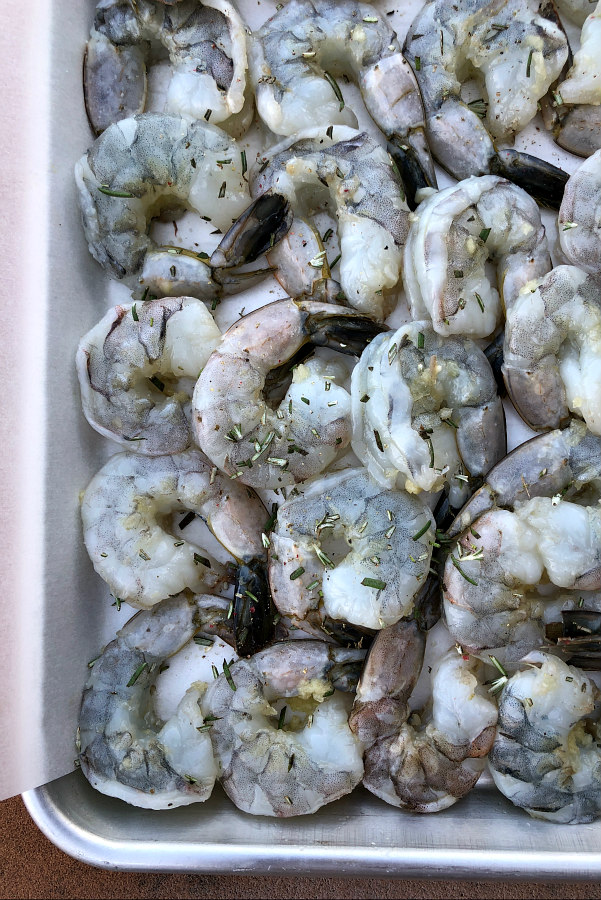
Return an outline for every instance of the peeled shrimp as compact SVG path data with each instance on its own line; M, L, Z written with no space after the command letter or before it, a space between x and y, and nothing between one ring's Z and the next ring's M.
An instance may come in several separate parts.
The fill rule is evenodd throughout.
M81 339L76 358L84 413L90 425L101 434L137 452L153 456L180 452L188 447L192 439L189 420L191 395L196 378L220 339L221 334L210 313L201 301L185 297L118 306L110 310L96 326ZM184 379L195 379L186 385Z
M252 104L247 86L247 57L245 25L233 4L223 0L182 0L168 7L154 0L137 0L131 3L120 0L100 0L84 59L84 91L87 114L94 131L99 134L114 122L143 112L146 101L146 67L152 56L150 43L159 44L168 52L172 71L165 106L166 112L198 119L205 117L235 136L243 134L252 119Z
M124 453L112 457L91 481L82 498L82 516L86 548L96 571L108 584L113 595L133 606L147 608L187 587L194 591L211 590L224 579L224 569L208 552L182 539L175 539L168 526L168 517L174 513L187 510L199 516L226 550L240 563L262 558L266 554L260 537L268 515L257 495L215 471L200 452L189 450L173 456L148 457Z
M573 62L565 80L560 83L554 92L556 124L554 130L556 140L559 145L573 153L583 156L589 156L601 148L601 63L599 59L598 49L601 41L601 6L600 2L591 13L589 1L585 0L587 18L583 23L580 47L574 56Z
M467 651L479 653L484 649L504 648L503 655L510 663L544 642L545 603L554 600L549 585L573 592L572 609L588 603L588 593L601 590L601 509L597 506L584 506L555 497L534 497L513 510L493 509L476 519L450 549L443 576L443 599L445 620L450 633ZM593 605L598 606L598 598L593 596Z
M583 672L541 651L534 651L521 661L526 667L508 680L500 697L497 733L489 758L490 771L498 788L513 804L526 810L532 817L565 824L577 824L591 822L601 814L601 737L598 724L586 720L594 710L598 691Z
M404 250L404 282L411 314L416 320L430 315L434 330L441 335L464 334L473 337L485 337L492 334L501 320L502 307L509 308L525 284L549 272L552 266L537 204L524 190L497 176L471 177L433 195L420 204L414 215ZM485 271L486 260L496 260L498 291L490 284Z
M510 397L523 419L534 429L554 428L567 422L571 412L583 417L590 432L601 435L601 283L592 276L573 266L558 266L541 280L525 287L507 314L505 337L503 372Z
M419 676L424 656L425 638L414 621L401 621L379 633L372 646L360 681L349 724L365 747L365 772L363 783L370 791L392 805L422 813L436 812L449 807L469 792L478 780L485 765L484 759L492 744L497 716L496 705L488 697L478 678L482 667L477 660L452 649L442 656L432 668L432 708L421 715L412 715L408 701Z
M567 183L558 218L561 248L568 261L591 274L601 277L601 148L578 167Z
M279 507L275 528L271 535L269 575L273 599L280 612L291 617L302 628L304 622L329 630L326 619L346 621L366 629L381 629L411 612L415 597L428 574L433 542L432 514L419 499L404 492L384 489L362 469L347 469L315 480L299 496L291 497Z
M340 243L340 288L351 306L378 319L384 318L392 309L393 301L390 295L400 279L402 252L409 226L409 208L406 202L402 183L395 172L391 157L366 134L343 127L308 129L270 149L266 155L268 162L252 176L251 190L254 195L272 194L286 199L297 218L309 220L316 209L332 204ZM291 261L276 250L269 260L278 264L277 280L293 295L294 281L289 281L287 272L291 267L294 280L296 267L301 266L309 283L330 276L329 265L324 246L313 255L312 243L299 247L297 242L293 250L301 259ZM218 249L211 258L212 266L225 266L227 257Z
M210 269L207 254L173 247L158 247L148 234L152 218L165 207L184 206L210 218L216 227L226 229L249 203L248 189L242 174L242 158L236 143L218 128L203 121L189 123L180 118L148 113L111 124L76 165L75 173L86 238L92 255L114 277L121 280L133 290L147 288L160 297L189 295L205 299L214 298L225 292L241 289L235 275Z
M258 113L273 133L290 136L304 128L308 121L324 128L330 125L357 125L356 116L345 103L334 76L346 73L357 82L367 109L380 129L394 141L395 151L412 168L419 168L427 184L437 185L426 139L423 106L414 75L402 54L396 35L382 15L369 5L355 0L291 0L249 38L249 67L255 88Z
M308 814L352 791L361 780L363 769L360 746L347 725L350 704L341 691L354 690L365 651L344 649L323 642L306 640L279 644L232 665L210 685L202 701L203 716L213 722L210 732L221 781L228 796L243 811L254 814L285 817Z
M365 345L381 328L367 317L354 315L347 308L310 301L281 300L256 310L235 323L225 334L200 375L193 396L193 419L198 445L222 471L250 486L274 488L304 480L324 470L350 442L350 395L338 382L343 380L339 364L317 359L299 365L294 369L292 381L275 410L269 402L270 393L285 379L294 363L307 357L310 346L329 346L358 356Z
M165 722L156 713L152 699L153 687L163 662L183 647L201 627L203 618L197 607L197 599L182 594L164 601L153 609L138 613L123 627L93 663L84 691L79 719L80 761L83 773L95 789L140 807L152 809L164 809L206 800L211 794L217 772L207 725L199 708L204 686L196 682L184 694L174 714Z
M410 27L403 50L415 72L424 102L428 140L433 154L444 168L458 179L487 174L497 157L495 141L510 141L536 115L538 102L558 77L568 56L568 42L563 30L542 12L539 0L509 0L493 7L485 0L459 0L451 4L443 0L428 0ZM480 83L485 103L485 121L474 108L461 99L461 82L474 75Z
M463 504L470 477L482 477L506 452L504 413L491 368L483 352L469 339L439 337L428 323L418 321L403 326L397 331L377 336L363 353L352 374L353 450L375 479L383 486L397 486L413 492L438 490L449 484L451 504L457 508Z

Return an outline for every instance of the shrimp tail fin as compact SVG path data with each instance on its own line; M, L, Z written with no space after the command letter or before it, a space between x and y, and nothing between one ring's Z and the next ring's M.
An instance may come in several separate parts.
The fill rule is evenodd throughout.
M559 209L569 174L560 168L531 155L515 150L498 150L490 161L490 173L506 178L526 191L541 205L555 209Z
M427 187L438 188L437 182L431 166L426 166L414 148L404 141L396 136L392 136L387 145L387 149L397 171L404 188L407 204L411 210L415 210L418 204L416 197L417 191Z
M277 611L273 603L268 584L266 569L264 560L252 559L239 567L235 584L235 596L233 614L236 653L240 656L249 656L264 648L274 636Z
M293 215L289 201L285 196L276 192L268 191L255 199L231 226L212 255L210 262L211 266L217 268L229 268L252 262L271 248L284 237L292 225Z

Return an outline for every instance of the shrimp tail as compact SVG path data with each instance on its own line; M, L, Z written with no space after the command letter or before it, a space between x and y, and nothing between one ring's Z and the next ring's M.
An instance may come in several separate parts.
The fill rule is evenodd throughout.
M277 612L271 597L265 567L265 561L261 559L254 559L245 563L238 568L235 585L235 598L233 610L235 648L239 656L250 656L262 649L273 639L274 635Z
M313 311L304 310L302 302L300 306L306 317L303 324L305 332L311 336L311 341L314 346L323 346L331 348L348 355L359 356L374 337L384 331L389 330L387 326L378 323L367 316L354 314L342 315L329 313L325 305L323 310Z
M230 227L211 257L210 264L216 268L229 268L252 262L271 248L285 236L292 224L293 214L289 200L284 195L274 192L268 191L255 199Z
M498 150L490 161L490 173L506 178L526 191L542 205L555 209L559 209L569 174L562 169L536 157L516 150Z
M388 152L400 177L405 193L405 198L410 209L415 210L418 204L416 197L417 191L427 187L438 188L436 177L430 174L429 168L425 166L415 148L396 136L392 136L387 145Z

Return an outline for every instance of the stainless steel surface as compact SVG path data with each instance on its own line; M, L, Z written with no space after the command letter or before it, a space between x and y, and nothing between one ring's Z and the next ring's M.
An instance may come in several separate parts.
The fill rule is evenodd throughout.
M600 830L598 824L567 827L536 821L512 806L487 782L456 806L432 817L401 812L361 790L309 817L281 821L247 816L236 809L218 787L208 803L161 813L140 810L94 792L78 771L23 794L25 802L38 827L58 846L76 858L106 868L160 872L211 872L459 878L592 879L601 877ZM45 184L50 200L44 209L34 256L44 261L43 286L31 300L45 323L47 375L40 441L45 448L46 493L37 508L45 529L41 545L31 557L44 559L43 651L37 663L43 686L46 745L40 755L52 753L71 761L73 728L65 727L65 716L56 716L58 705L75 720L87 659L94 657L106 623L103 616L110 604L82 549L77 496L94 470L100 466L105 452L81 417L72 359L78 339L99 317L106 306L107 281L89 257L81 233L71 172L74 161L90 142L81 99L81 54L95 3L72 1L68 15L64 0L44 3L46 18L31 18L42 92L32 105L40 131L39 174L27 190L31 197ZM83 632L88 646L75 639Z
M490 784L484 784L455 806L432 817L402 812L360 790L310 816L284 820L247 816L236 809L218 787L207 804L162 812L142 811L94 792L78 771L23 795L28 810L40 828L57 846L76 858L100 867L134 871L248 874L354 875L388 877L557 880L593 880L601 878L600 830L598 825L560 826L530 818L507 802Z

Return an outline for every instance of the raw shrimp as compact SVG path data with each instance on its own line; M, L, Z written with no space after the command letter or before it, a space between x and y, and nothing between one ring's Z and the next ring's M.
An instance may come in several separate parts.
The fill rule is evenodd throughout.
M561 27L543 14L539 0L508 0L493 7L485 0L459 0L451 4L443 0L428 0L412 24L405 41L404 54L414 69L422 94L426 115L427 137L433 154L443 167L458 179L490 173L492 164L503 164L496 154L495 141L510 141L537 113L537 104L560 74L568 55L568 41ZM475 76L480 83L485 98L470 105L461 99L461 82ZM485 121L479 116L485 112Z
M146 100L146 65L152 60L151 43L161 45L168 53L172 71L165 104L165 112L197 119L205 117L237 137L246 130L252 117L252 102L247 85L247 55L245 26L234 6L226 0L182 0L166 8L165 3L151 0L100 0L84 57L84 94L88 118L95 133L99 134L111 124L144 111Z
M522 189L497 176L471 177L432 195L422 202L414 214L404 252L404 282L411 314L416 320L430 315L435 331L442 335L465 334L474 337L485 337L492 334L500 321L502 308L508 309L527 282L546 274L552 267L545 234L536 202ZM489 257L497 263L498 292L488 281L485 266Z
M506 454L504 412L491 368L483 352L469 339L439 337L428 323L419 321L402 326L398 331L380 335L366 348L352 374L351 390L354 452L382 486L403 488L412 492L437 491L449 485L451 505L458 509L464 503L471 478L480 478Z
M415 76L401 53L396 34L381 15L367 4L351 0L291 0L249 38L249 68L255 88L258 113L272 131L281 135L292 135L301 130L308 121L324 128L332 124L357 126L356 115L346 106L334 76L347 74L358 83L367 109L378 126L393 142L395 155L403 172L421 173L424 184L436 185L436 178L425 135L424 111Z
M574 56L573 63L565 80L560 83L555 90L554 121L554 132L557 143L565 149L581 156L589 156L596 151L601 149L601 64L598 51L601 41L601 3L598 3L595 9L586 19L582 27L580 48Z
M409 226L409 210L402 185L390 156L365 133L339 126L335 128L311 128L279 144L266 153L267 162L252 176L251 191L254 196L267 194L286 198L296 216L307 220L319 208L331 203L336 220L340 246L340 285L351 306L378 319L384 318L391 310L393 303L390 293L400 280L402 252ZM323 245L314 257L310 242L306 248L294 248L300 255L305 273L312 271L311 280L329 276L329 266ZM294 286L287 278L288 258L279 258L278 280L288 290ZM214 267L227 266L231 254L221 253L225 239L210 259ZM230 231L234 235L247 226L245 220L241 227L236 223ZM232 262L236 264L242 261L234 256Z
M577 24L581 26L590 14L591 8L591 4L595 0L556 0L556 5L561 13Z
M459 654L453 647L432 668L432 708L421 715L411 715L408 701L421 671L426 638L413 621L401 621L379 633L372 645L359 685L349 724L365 746L363 783L372 792L390 804L422 813L435 812L450 807L473 788L485 766L484 758L492 745L497 717L496 705L488 697L478 678L482 667L478 660Z
M495 508L477 518L452 547L445 566L443 581L444 614L449 632L467 651L480 653L484 649L504 648L504 657L509 664L544 642L545 604L554 600L549 585L573 592L573 608L588 604L587 593L601 590L601 510L598 505L584 506L555 497L534 497L512 511ZM598 597L593 596L592 604L599 606ZM565 609L566 596L560 599Z
M565 824L589 823L601 814L601 737L598 724L586 719L594 710L598 691L584 673L541 651L534 651L521 661L528 667L509 679L500 698L497 734L489 758L489 766L497 787L515 805L524 809L533 817Z
M601 277L601 148L580 165L568 181L559 213L559 237L562 250L568 261L591 274Z
M175 453L185 450L193 440L189 421L191 395L196 378L222 336L210 313L201 301L185 297L114 306L80 342L76 358L84 413L91 426L101 434L128 446L131 450L151 456Z
M305 640L279 644L232 665L210 685L202 701L203 716L213 722L210 733L223 787L236 806L248 813L283 817L308 814L352 791L364 773L359 744L348 727L349 702L341 692L355 689L365 651L339 648L323 642Z
M558 266L541 280L525 287L507 314L505 337L503 371L509 395L522 418L534 429L555 428L568 422L571 412L582 417L591 433L601 435L601 282L574 266Z
M340 363L314 359L304 362L312 346L327 346L358 356L370 339L383 329L369 318L356 315L344 307L308 301L281 300L256 310L235 323L225 334L200 375L193 396L193 419L198 445L222 471L253 487L274 488L295 483L323 471L350 442L350 394L338 384L347 373ZM278 407L270 398L282 383L296 362L291 383Z
M80 761L83 772L94 788L107 795L119 798L134 805L151 809L164 809L206 800L211 794L217 773L209 734L210 720L204 719L199 707L204 685L194 683L183 696L174 715L164 722L155 713L152 698L154 684L164 661L183 647L201 627L203 618L197 607L197 599L181 594L163 602L151 610L138 613L118 632L116 637L90 665L91 669L84 691L79 719Z
M82 512L85 544L95 569L108 584L113 594L133 606L147 608L187 587L194 591L211 590L224 579L224 568L205 551L182 539L175 539L168 529L168 517L175 512L189 510L204 520L214 536L239 563L250 563L265 556L261 536L267 517L266 509L253 491L234 482L212 469L205 457L197 451L189 450L173 456L148 457L124 453L113 456L95 476L83 495Z
M111 125L76 164L75 172L84 229L91 253L106 270L133 290L146 288L158 296L193 296L208 300L248 285L250 277L210 269L207 254L174 247L158 247L148 233L152 218L166 208L185 206L207 217L219 228L226 229L249 203L248 188L242 174L242 157L236 143L218 128L203 121L190 123L179 118L147 113Z
M269 576L273 599L280 613L290 616L301 628L305 622L328 629L327 619L346 621L367 629L381 629L411 612L415 597L428 573L434 537L433 517L429 509L421 500L404 492L384 489L362 469L347 469L313 481L300 496L290 498L279 507L275 528L270 537Z

